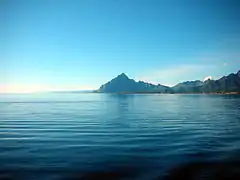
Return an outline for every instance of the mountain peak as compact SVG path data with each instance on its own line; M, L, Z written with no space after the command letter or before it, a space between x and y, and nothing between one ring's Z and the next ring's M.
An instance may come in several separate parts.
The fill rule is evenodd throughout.
M199 80L182 82L170 88L171 87L164 86L159 84L157 85L152 84L141 81L136 82L135 80L131 79L124 73L119 74L119 75L101 86L98 90L98 92L111 93L137 93L135 92L144 93L220 93L233 92L240 93L240 71L239 71L235 74L229 74L228 76L224 76L221 78L217 80L211 80L211 78L207 78L209 79L205 81L204 82Z
M129 78L125 73L121 73L121 74L116 77L119 78L124 78L129 79Z
M120 93L125 92L123 93L130 92L132 93L137 92L166 92L168 89L168 87L163 86L159 85L155 85L141 81L137 82L134 80L129 78L125 73L121 73L116 77L108 82L104 84L99 88L98 92L115 93Z

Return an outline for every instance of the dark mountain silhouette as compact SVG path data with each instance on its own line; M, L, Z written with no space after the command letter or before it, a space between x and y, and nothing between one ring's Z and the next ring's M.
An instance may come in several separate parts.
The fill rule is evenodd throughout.
M197 81L188 81L180 83L172 87L173 92L182 93L200 92L200 87L205 83L199 80L195 80Z
M211 93L209 92L218 93L223 93L236 92L240 92L240 72L239 70L237 74L232 73L227 76L223 76L223 77L217 80L209 80L205 81L203 85L200 90L202 92Z
M115 78L105 84L101 86L97 92L114 93L132 93L136 92L140 93L149 92L163 92L167 93L170 88L166 86L160 85L161 84L156 85L149 83L148 83L141 81L136 82L135 80L128 78L128 76L126 74L122 73Z
M172 87L165 86L160 84L156 85L149 83L148 83L141 81L136 82L135 80L128 78L128 76L127 75L123 73L119 75L110 81L100 87L96 92L109 93L240 93L240 71L237 71L239 72L235 74L233 73L223 77L217 80L210 80L204 81L204 82L199 80L193 81L188 81L180 83Z

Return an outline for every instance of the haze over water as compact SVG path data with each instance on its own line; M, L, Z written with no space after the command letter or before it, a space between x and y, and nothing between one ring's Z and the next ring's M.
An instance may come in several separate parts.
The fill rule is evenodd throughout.
M174 168L197 162L206 163L217 163L234 162L238 164L233 167L239 170L240 152L240 95L194 95L126 94L122 95L114 94L98 94L90 93L86 94L70 93L45 93L41 94L0 95L0 179L54 179L59 180L74 179L160 179L171 173Z

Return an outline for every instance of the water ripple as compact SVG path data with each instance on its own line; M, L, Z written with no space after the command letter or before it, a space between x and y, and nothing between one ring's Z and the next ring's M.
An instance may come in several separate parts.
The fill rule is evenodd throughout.
M221 161L220 165L231 160L240 161L240 99L238 95L230 97L219 95L123 95L91 94L67 94L63 97L55 94L36 96L16 96L0 97L0 179L7 177L14 179L39 179L53 179L57 180L70 179L95 179L99 177L105 179L164 179L171 178L175 168L185 163L187 169L189 164L201 161L211 168L215 168L215 162L218 169L217 162ZM229 165L234 169L240 167Z

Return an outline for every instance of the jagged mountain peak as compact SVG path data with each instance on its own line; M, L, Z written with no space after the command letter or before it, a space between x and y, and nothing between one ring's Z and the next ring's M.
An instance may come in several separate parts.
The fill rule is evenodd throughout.
M119 93L130 93L141 92L160 93L219 93L236 92L240 93L240 71L239 71L235 74L233 73L223 77L217 80L213 80L209 79L205 81L196 80L194 81L186 81L178 84L172 87L164 86L160 84L157 85L149 83L143 81L139 81L137 82L133 79L128 78L128 76L124 73L119 74L118 76L108 82L104 84L97 90L98 92Z
M153 84L144 82L145 81L140 81L136 82L135 80L129 78L125 73L122 73L116 77L108 82L104 84L100 87L98 91L101 92L118 92L116 93L123 92L160 92L164 92L169 88L164 86L158 85L158 86Z
M125 73L122 73L117 76L123 76L128 77Z
M129 79L129 77L124 73L119 74L116 78L122 78Z

